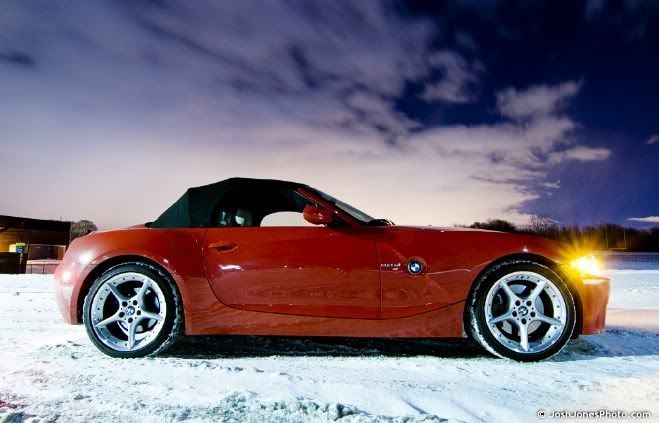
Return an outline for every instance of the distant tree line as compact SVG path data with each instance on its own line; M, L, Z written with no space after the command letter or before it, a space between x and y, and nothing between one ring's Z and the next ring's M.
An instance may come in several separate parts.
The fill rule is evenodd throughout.
M582 227L571 225L559 226L554 220L544 217L533 216L529 224L525 226L518 226L505 220L497 219L491 219L484 222L476 222L469 226L471 228L484 229L515 233L536 235L580 245L586 245L595 250L618 250L642 252L659 252L659 227L653 227L649 229L639 229L608 223Z

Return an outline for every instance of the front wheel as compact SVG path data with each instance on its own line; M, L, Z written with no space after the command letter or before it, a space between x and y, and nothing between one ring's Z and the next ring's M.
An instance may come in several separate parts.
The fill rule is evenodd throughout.
M469 300L466 325L473 338L489 351L498 356L520 361L535 361L545 359L559 352L570 339L575 326L575 318L576 314L574 300L569 289L560 277L546 266L528 261L511 261L495 266L476 282Z
M182 331L182 312L178 293L172 281L155 267L143 263L135 262L114 266L102 274L92 285L85 299L83 307L83 321L90 339L102 352L113 357L126 358L153 355L163 351L174 343Z

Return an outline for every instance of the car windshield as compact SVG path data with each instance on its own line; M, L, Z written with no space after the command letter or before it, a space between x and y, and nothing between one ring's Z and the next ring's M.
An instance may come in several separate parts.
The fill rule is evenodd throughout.
M309 188L310 191L341 210L348 214L352 217L361 222L367 224L375 220L374 218L354 207L335 198L328 194L322 192L316 189Z

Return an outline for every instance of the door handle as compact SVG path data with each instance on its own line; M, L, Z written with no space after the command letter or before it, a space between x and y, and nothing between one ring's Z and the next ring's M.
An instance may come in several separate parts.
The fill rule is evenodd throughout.
M220 242L215 242L210 244L207 248L214 250L218 252L225 252L232 251L236 249L237 245L235 242L223 241L218 241Z

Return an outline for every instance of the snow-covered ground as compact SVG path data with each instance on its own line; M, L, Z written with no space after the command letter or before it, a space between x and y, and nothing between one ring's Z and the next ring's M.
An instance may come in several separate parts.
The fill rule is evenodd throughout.
M652 270L611 270L612 290L607 333L573 340L563 352L550 361L523 364L485 356L469 342L288 339L256 337L190 338L166 356L145 359L119 360L106 357L90 344L82 326L70 326L62 323L54 305L50 277L38 275L0 276L0 421L194 421L427 421L507 422L514 421L536 421L537 410L648 410L653 417L639 421L659 420L659 267Z

